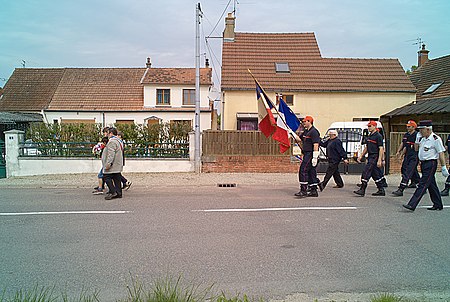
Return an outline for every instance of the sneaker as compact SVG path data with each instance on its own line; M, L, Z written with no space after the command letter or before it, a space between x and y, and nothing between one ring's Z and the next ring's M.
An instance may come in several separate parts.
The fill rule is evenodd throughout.
M118 194L116 193L109 193L105 196L105 200L110 200L116 198L117 198Z
M93 192L91 193L95 195L99 195L103 194L103 190L102 189L97 187L98 188L95 188Z
M122 188L123 190L127 190L131 187L132 183L133 182L129 182L129 181L125 183L124 183Z

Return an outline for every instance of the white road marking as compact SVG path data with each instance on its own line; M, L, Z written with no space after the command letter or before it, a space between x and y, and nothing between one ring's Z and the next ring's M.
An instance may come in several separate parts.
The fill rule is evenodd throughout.
M131 211L63 211L59 212L26 212L6 213L0 213L0 216L16 216L35 215L55 215L76 214L124 214L131 213Z
M292 208L256 208L228 209L217 209L195 210L191 210L194 212L255 212L276 211L287 211L308 210L354 210L359 209L356 207L296 207Z
M424 206L417 206L417 208L428 208L433 206L431 205L428 205ZM450 205L443 205L443 208L450 208Z

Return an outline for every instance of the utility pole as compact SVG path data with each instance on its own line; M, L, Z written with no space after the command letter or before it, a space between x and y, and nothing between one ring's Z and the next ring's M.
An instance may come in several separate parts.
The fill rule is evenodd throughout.
M195 152L194 156L195 162L195 173L201 173L200 142L200 24L201 10L200 3L198 3L196 9L196 35L195 48L196 64L195 75L196 73L195 80L195 124L194 128L195 132Z

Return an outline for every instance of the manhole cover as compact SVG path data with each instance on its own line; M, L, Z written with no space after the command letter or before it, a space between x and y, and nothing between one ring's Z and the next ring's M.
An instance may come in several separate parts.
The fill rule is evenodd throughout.
M219 187L236 187L236 184L234 183L224 183L220 184L220 183L216 185Z

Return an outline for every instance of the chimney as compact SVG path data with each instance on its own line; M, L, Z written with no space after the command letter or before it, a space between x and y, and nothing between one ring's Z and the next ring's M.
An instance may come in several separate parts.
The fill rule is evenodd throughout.
M228 13L228 15L225 19L225 29L223 33L223 35L224 41L229 42L233 42L235 38L235 18L232 13Z
M209 60L207 57L205 60L205 68L209 68Z
M151 62L150 57L147 57L146 67L149 68L151 68Z
M426 63L429 59L428 60L428 55L429 51L425 49L425 44L422 44L422 49L418 51L418 67L419 67Z

